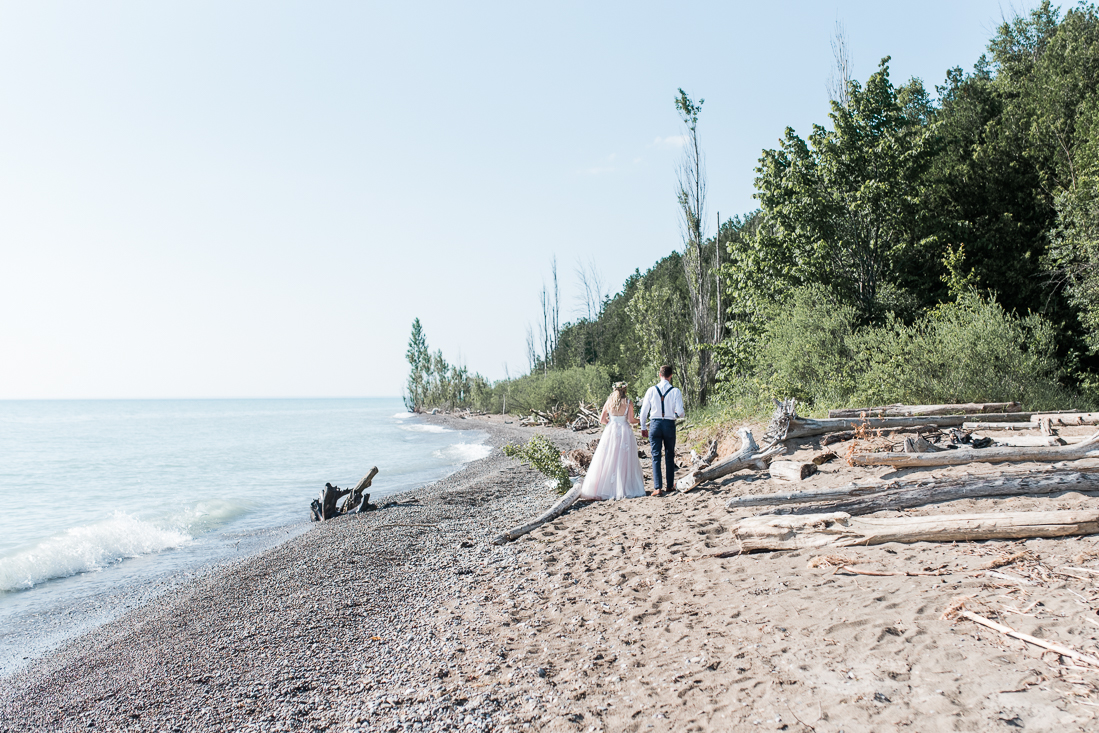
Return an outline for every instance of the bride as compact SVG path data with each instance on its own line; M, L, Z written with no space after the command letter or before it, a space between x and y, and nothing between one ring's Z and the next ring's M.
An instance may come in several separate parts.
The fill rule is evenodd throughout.
M624 381L615 384L603 408L600 420L606 425L583 482L580 500L599 500L645 497L644 481L636 441L630 424L640 424L634 417L632 401L626 398L627 385Z

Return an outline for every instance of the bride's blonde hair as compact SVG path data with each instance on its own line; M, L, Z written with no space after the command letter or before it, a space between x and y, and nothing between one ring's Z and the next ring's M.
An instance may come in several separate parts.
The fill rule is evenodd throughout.
M628 386L627 382L617 382L613 387L612 391L607 399L604 407L609 413L613 413L618 410L626 399L626 395Z

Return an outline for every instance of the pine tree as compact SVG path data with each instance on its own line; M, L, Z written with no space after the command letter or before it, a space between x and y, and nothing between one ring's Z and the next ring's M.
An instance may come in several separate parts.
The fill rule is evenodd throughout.
M404 400L407 409L413 412L422 410L424 406L428 387L429 373L431 369L431 356L429 352L422 326L418 318L414 318L412 330L406 357L411 367Z

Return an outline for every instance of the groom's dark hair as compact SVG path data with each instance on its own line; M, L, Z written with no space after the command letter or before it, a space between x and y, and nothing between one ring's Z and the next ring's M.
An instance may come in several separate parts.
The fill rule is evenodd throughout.
M666 379L672 376L674 373L672 366L668 365L662 365L659 371L660 376Z

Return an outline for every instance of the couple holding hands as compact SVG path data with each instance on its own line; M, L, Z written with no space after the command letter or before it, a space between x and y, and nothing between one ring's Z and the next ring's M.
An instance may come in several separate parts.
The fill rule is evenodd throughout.
M653 466L654 496L663 496L665 484L669 490L674 488L674 453L676 438L676 419L685 416L682 393L670 383L674 372L671 366L665 365L659 369L660 382L646 391L638 420L634 418L632 401L626 397L627 385L624 381L615 384L602 410L601 422L606 425L587 472L580 494L580 500L603 500L643 497L646 493L637 446L631 425L649 425L642 429L642 438L649 438ZM662 456L667 482L662 481Z

